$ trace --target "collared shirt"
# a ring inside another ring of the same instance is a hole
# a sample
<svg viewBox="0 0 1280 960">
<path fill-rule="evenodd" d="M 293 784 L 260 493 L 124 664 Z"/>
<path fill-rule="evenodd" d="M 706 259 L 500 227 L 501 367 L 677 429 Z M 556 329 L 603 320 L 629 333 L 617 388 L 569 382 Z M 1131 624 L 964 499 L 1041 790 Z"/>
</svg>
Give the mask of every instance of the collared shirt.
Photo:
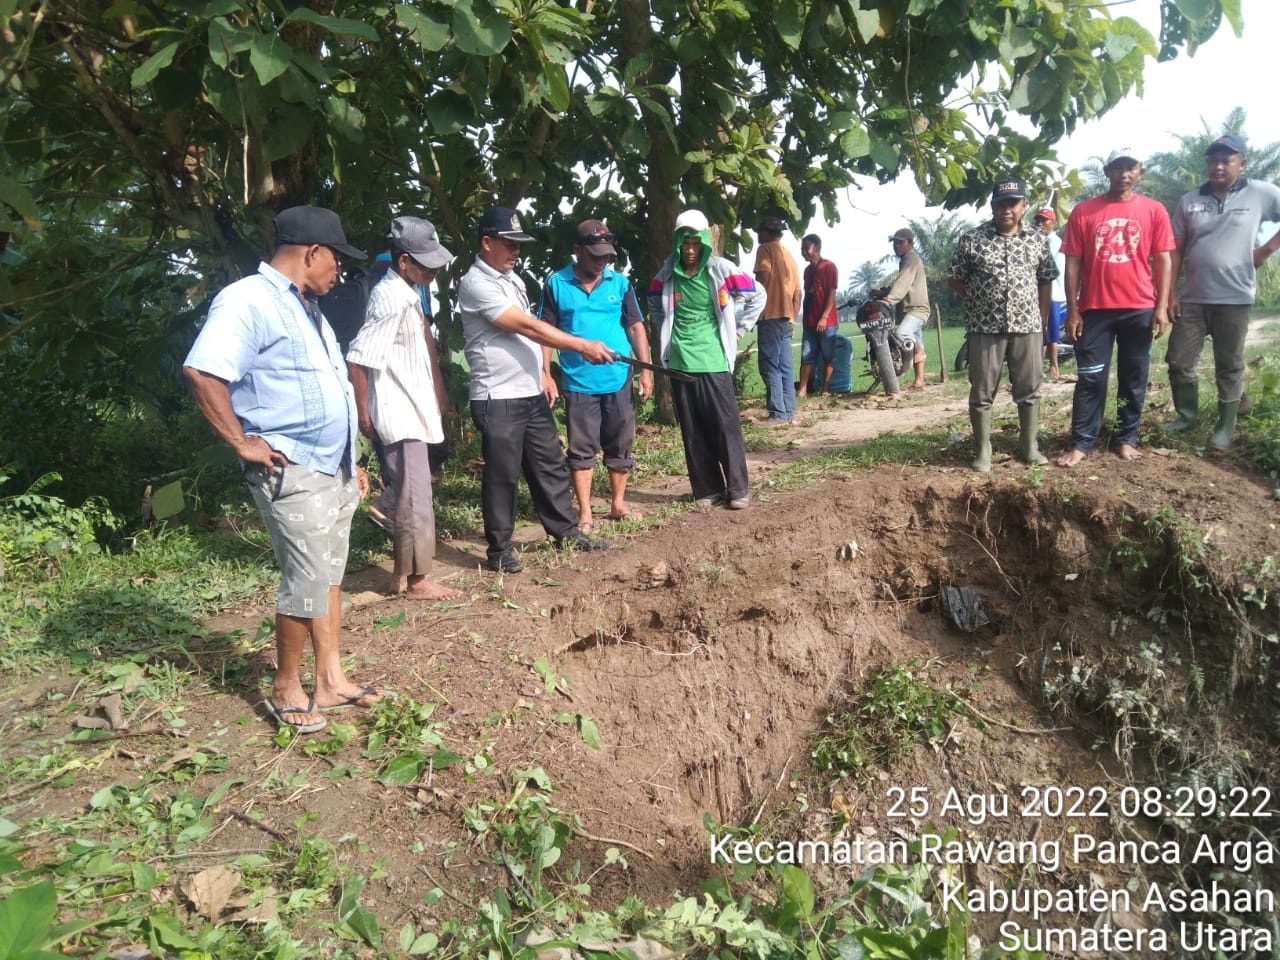
<svg viewBox="0 0 1280 960">
<path fill-rule="evenodd" d="M 1043 233 L 1023 227 L 1010 236 L 1002 235 L 990 221 L 959 238 L 947 276 L 964 282 L 966 319 L 969 332 L 984 334 L 1019 333 L 1040 333 L 1042 321 L 1039 304 L 1039 285 L 1049 285 L 1058 273 Z"/>
<path fill-rule="evenodd" d="M 260 263 L 258 273 L 227 286 L 213 299 L 206 321 L 183 364 L 227 382 L 232 406 L 246 435 L 259 436 L 293 462 L 332 476 L 344 465 L 354 465 L 357 422 L 354 396 L 335 336 L 313 300 L 305 308 L 297 286 L 267 263 Z"/>
<path fill-rule="evenodd" d="M 631 325 L 642 320 L 635 294 L 627 278 L 607 266 L 594 288 L 589 293 L 571 263 L 550 277 L 544 287 L 539 309 L 539 318 L 572 335 L 603 342 L 617 355 L 632 356 L 633 352 L 627 332 Z M 591 364 L 575 351 L 562 351 L 559 356 L 565 389 L 592 395 L 615 394 L 626 382 L 631 369 L 623 363 Z"/>
<path fill-rule="evenodd" d="M 757 250 L 753 272 L 764 288 L 767 296 L 762 319 L 787 319 L 793 321 L 797 319 L 796 306 L 800 293 L 800 275 L 795 261 L 777 238 L 761 242 Z"/>
<path fill-rule="evenodd" d="M 461 280 L 458 295 L 458 306 L 462 319 L 465 341 L 465 353 L 471 376 L 469 396 L 471 400 L 528 398 L 542 393 L 542 357 L 540 345 L 523 335 L 500 329 L 493 321 L 513 306 L 529 313 L 529 299 L 523 282 L 513 271 L 499 272 L 478 257 Z"/>
<path fill-rule="evenodd" d="M 388 444 L 411 440 L 433 443 L 443 442 L 444 437 L 426 337 L 426 323 L 418 290 L 393 270 L 388 270 L 371 292 L 364 323 L 349 347 L 347 361 L 369 369 L 369 416 L 380 439 Z"/>
<path fill-rule="evenodd" d="M 1223 201 L 1219 201 L 1208 183 L 1182 196 L 1173 214 L 1172 227 L 1175 238 L 1185 241 L 1183 253 L 1184 277 L 1181 299 L 1189 302 L 1231 305 L 1252 305 L 1256 298 L 1256 269 L 1253 263 L 1253 252 L 1257 244 L 1261 222 L 1280 221 L 1280 188 L 1270 183 L 1250 180 L 1241 174 Z"/>
<path fill-rule="evenodd" d="M 898 275 L 885 297 L 884 301 L 892 306 L 901 302 L 904 316 L 911 316 L 928 319 L 930 313 L 926 273 L 922 258 L 915 250 L 909 250 L 900 257 L 900 266 Z"/>
</svg>

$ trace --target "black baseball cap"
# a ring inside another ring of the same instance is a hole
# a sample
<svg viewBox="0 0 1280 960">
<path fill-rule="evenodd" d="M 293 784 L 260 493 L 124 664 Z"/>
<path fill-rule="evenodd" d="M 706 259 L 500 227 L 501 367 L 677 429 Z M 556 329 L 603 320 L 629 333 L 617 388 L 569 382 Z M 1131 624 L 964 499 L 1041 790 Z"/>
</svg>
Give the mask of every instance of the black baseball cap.
<svg viewBox="0 0 1280 960">
<path fill-rule="evenodd" d="M 310 206 L 296 206 L 279 212 L 274 219 L 277 245 L 319 245 L 326 246 L 345 256 L 363 260 L 367 255 L 362 251 L 348 244 L 338 214 L 331 210 Z"/>
<path fill-rule="evenodd" d="M 1205 151 L 1206 156 L 1215 152 L 1228 152 L 1237 153 L 1244 157 L 1246 151 L 1244 142 L 1240 137 L 1228 134 L 1219 137 L 1212 142 Z"/>
<path fill-rule="evenodd" d="M 577 228 L 575 242 L 597 256 L 616 255 L 617 251 L 614 245 L 616 237 L 602 221 L 590 219 L 580 223 Z"/>
<path fill-rule="evenodd" d="M 1017 178 L 1003 178 L 995 184 L 992 194 L 992 203 L 1010 199 L 1025 199 L 1027 194 L 1025 181 Z"/>
<path fill-rule="evenodd" d="M 486 210 L 481 219 L 479 229 L 479 237 L 496 237 L 519 242 L 534 241 L 534 237 L 524 232 L 517 214 L 513 209 L 501 207 L 491 207 Z"/>
</svg>

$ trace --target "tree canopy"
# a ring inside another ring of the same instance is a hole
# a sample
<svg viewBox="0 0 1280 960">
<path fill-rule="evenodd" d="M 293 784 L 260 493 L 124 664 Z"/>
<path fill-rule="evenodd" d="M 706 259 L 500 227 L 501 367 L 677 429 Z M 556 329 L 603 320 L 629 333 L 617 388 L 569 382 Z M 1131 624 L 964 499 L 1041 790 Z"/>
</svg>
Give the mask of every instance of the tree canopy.
<svg viewBox="0 0 1280 960">
<path fill-rule="evenodd" d="M 432 219 L 458 250 L 472 248 L 478 212 L 494 201 L 521 203 L 544 233 L 530 251 L 535 272 L 568 257 L 568 237 L 559 226 L 591 215 L 609 220 L 642 280 L 667 252 L 678 208 L 698 205 L 738 243 L 738 223 L 769 212 L 799 223 L 836 219 L 835 200 L 857 173 L 887 181 L 908 170 L 929 199 L 954 206 L 982 197 L 992 177 L 1013 169 L 1036 180 L 1051 176 L 1052 145 L 1082 121 L 1102 113 L 1141 86 L 1143 62 L 1191 48 L 1225 20 L 1242 30 L 1238 0 L 1163 0 L 1160 36 L 1102 6 L 1052 0 L 583 0 L 568 4 L 539 0 L 317 0 L 306 5 L 292 0 L 65 0 L 53 5 L 0 0 L 0 263 L 0 361 L 32 378 L 92 387 L 93 400 L 159 403 L 179 390 L 175 366 L 211 295 L 269 250 L 274 212 L 307 201 L 338 209 L 355 243 L 376 248 L 392 213 L 409 210 Z"/>
</svg>

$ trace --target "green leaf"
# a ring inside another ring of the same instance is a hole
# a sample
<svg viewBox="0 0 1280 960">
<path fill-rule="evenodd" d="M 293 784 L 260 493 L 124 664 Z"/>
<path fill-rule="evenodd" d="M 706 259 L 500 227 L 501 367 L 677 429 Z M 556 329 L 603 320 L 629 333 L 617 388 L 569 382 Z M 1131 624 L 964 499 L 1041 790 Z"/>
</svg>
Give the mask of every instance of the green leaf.
<svg viewBox="0 0 1280 960">
<path fill-rule="evenodd" d="M 219 67 L 226 68 L 233 57 L 251 48 L 257 33 L 226 22 L 220 19 L 214 19 L 209 22 L 208 35 L 208 43 L 211 61 Z"/>
<path fill-rule="evenodd" d="M 420 955 L 433 953 L 437 949 L 439 941 L 437 935 L 433 933 L 424 933 L 417 938 L 407 950 L 410 955 Z"/>
<path fill-rule="evenodd" d="M 299 153 L 310 137 L 313 129 L 313 121 L 311 111 L 301 108 L 282 110 L 279 118 L 268 127 L 264 134 L 263 154 L 265 159 L 269 162 Z"/>
<path fill-rule="evenodd" d="M 1173 0 L 1175 6 L 1182 15 L 1192 22 L 1196 23 L 1208 20 L 1218 9 L 1217 0 Z"/>
<path fill-rule="evenodd" d="M 338 906 L 339 923 L 344 924 L 360 939 L 375 949 L 381 945 L 381 934 L 377 919 L 369 910 L 360 904 L 359 898 L 364 888 L 366 879 L 358 875 L 351 878 L 343 885 Z"/>
<path fill-rule="evenodd" d="M 536 673 L 543 682 L 544 691 L 548 693 L 554 692 L 558 679 L 556 674 L 549 661 L 543 657 L 534 662 L 533 667 Z"/>
<path fill-rule="evenodd" d="M 160 72 L 172 63 L 180 47 L 180 41 L 174 41 L 166 45 L 146 60 L 132 74 L 131 85 L 135 90 L 153 81 Z"/>
<path fill-rule="evenodd" d="M 781 890 L 788 909 L 794 916 L 806 920 L 812 916 L 815 899 L 813 882 L 802 868 L 792 865 L 783 867 Z"/>
<path fill-rule="evenodd" d="M 430 765 L 434 770 L 442 770 L 451 767 L 465 758 L 445 748 L 440 748 L 430 755 L 429 759 Z"/>
<path fill-rule="evenodd" d="M 429 12 L 406 3 L 398 3 L 396 7 L 396 19 L 398 24 L 408 32 L 409 36 L 422 46 L 425 51 L 436 52 L 444 48 L 451 36 L 450 25 L 431 16 Z"/>
<path fill-rule="evenodd" d="M 198 15 L 204 19 L 210 19 L 217 17 L 226 16 L 242 12 L 245 8 L 243 3 L 238 0 L 211 0 Z"/>
<path fill-rule="evenodd" d="M 1109 31 L 1106 36 L 1105 46 L 1108 56 L 1115 61 L 1122 60 L 1137 47 L 1137 40 L 1129 35 L 1113 31 Z"/>
<path fill-rule="evenodd" d="M 877 35 L 880 29 L 880 14 L 878 10 L 863 10 L 859 9 L 853 11 L 856 29 L 863 43 L 870 43 Z"/>
<path fill-rule="evenodd" d="M 602 749 L 601 739 L 596 722 L 590 717 L 583 715 L 578 715 L 578 730 L 581 738 L 588 747 L 598 751 Z"/>
<path fill-rule="evenodd" d="M 1002 37 L 998 45 L 1000 56 L 1007 61 L 1013 61 L 1037 52 L 1038 46 L 1030 30 L 1020 25 L 1010 27 Z"/>
<path fill-rule="evenodd" d="M 351 142 L 360 143 L 364 140 L 363 126 L 365 118 L 362 112 L 351 102 L 341 97 L 333 96 L 324 101 L 325 110 L 329 114 L 333 130 Z"/>
<path fill-rule="evenodd" d="M 154 888 L 158 875 L 156 869 L 148 863 L 134 862 L 130 864 L 134 889 L 138 892 L 147 892 Z"/>
<path fill-rule="evenodd" d="M 297 7 L 285 18 L 285 22 L 305 22 L 314 24 L 336 35 L 355 36 L 375 44 L 379 39 L 377 31 L 369 24 L 364 21 L 337 17 L 320 14 L 306 7 Z"/>
<path fill-rule="evenodd" d="M 886 171 L 896 171 L 898 167 L 899 153 L 893 145 L 879 137 L 872 137 L 872 143 L 870 153 L 871 159 L 882 169 Z"/>
<path fill-rule="evenodd" d="M 147 920 L 150 930 L 151 938 L 157 948 L 161 945 L 172 948 L 195 948 L 197 944 L 185 936 L 181 931 L 176 920 L 170 916 L 159 914 L 152 914 Z M 156 953 L 167 954 L 167 951 L 156 950 Z"/>
<path fill-rule="evenodd" d="M 871 139 L 865 128 L 859 127 L 847 131 L 840 137 L 840 148 L 849 159 L 857 159 L 868 155 L 871 150 Z"/>
<path fill-rule="evenodd" d="M 483 57 L 497 56 L 511 40 L 511 26 L 507 19 L 481 0 L 457 0 L 452 19 L 452 29 L 458 48 L 465 53 Z"/>
<path fill-rule="evenodd" d="M 57 911 L 57 897 L 52 881 L 47 880 L 19 889 L 4 899 L 0 899 L 0 943 L 9 945 L 0 949 L 0 960 L 16 959 L 31 956 L 32 952 L 48 943 L 48 936 Z"/>
<path fill-rule="evenodd" d="M 1237 37 L 1242 36 L 1244 27 L 1240 0 L 1220 0 L 1221 11 Z"/>
<path fill-rule="evenodd" d="M 773 23 L 780 37 L 787 48 L 794 51 L 798 50 L 803 36 L 805 8 L 794 0 L 775 0 L 772 9 Z"/>
<path fill-rule="evenodd" d="M 250 53 L 250 61 L 261 85 L 265 86 L 282 74 L 288 67 L 292 58 L 291 50 L 277 34 L 260 34 L 253 42 Z"/>
<path fill-rule="evenodd" d="M 388 784 L 407 784 L 417 781 L 422 771 L 426 766 L 426 760 L 419 754 L 411 752 L 399 755 L 387 764 L 380 777 L 381 781 Z"/>
<path fill-rule="evenodd" d="M 569 87 L 564 68 L 554 63 L 543 73 L 548 89 L 548 98 L 555 110 L 562 113 L 568 110 L 570 103 Z"/>
<path fill-rule="evenodd" d="M 29 224 L 37 226 L 41 223 L 39 209 L 32 195 L 15 180 L 0 171 L 0 203 L 4 203 L 19 213 Z"/>
</svg>

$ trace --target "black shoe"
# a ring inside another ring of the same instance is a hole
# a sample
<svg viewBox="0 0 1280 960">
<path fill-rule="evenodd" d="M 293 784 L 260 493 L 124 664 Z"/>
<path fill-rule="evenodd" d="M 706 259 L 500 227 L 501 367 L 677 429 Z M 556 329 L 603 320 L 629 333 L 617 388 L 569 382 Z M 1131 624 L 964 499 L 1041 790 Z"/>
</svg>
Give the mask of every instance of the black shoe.
<svg viewBox="0 0 1280 960">
<path fill-rule="evenodd" d="M 485 565 L 490 571 L 513 574 L 522 572 L 523 565 L 514 549 L 509 548 L 501 554 L 489 556 Z"/>
<path fill-rule="evenodd" d="M 609 549 L 614 545 L 612 541 L 593 539 L 578 531 L 568 536 L 555 539 L 555 545 L 560 549 L 571 545 L 581 551 L 590 552 L 601 551 Z"/>
</svg>

